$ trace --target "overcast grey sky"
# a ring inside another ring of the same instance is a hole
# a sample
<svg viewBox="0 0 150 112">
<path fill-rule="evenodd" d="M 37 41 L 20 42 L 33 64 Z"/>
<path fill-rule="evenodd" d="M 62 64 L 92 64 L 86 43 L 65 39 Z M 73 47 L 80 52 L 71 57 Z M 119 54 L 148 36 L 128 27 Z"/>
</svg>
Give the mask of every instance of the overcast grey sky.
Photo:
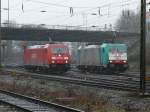
<svg viewBox="0 0 150 112">
<path fill-rule="evenodd" d="M 87 26 L 93 26 L 91 25 L 99 26 L 103 26 L 106 24 L 114 24 L 120 14 L 122 10 L 129 9 L 130 9 L 136 12 L 138 9 L 140 2 L 140 0 L 10 0 L 10 20 L 13 20 L 20 24 L 37 24 L 58 25 L 67 25 L 72 26 L 81 25 L 85 26 L 86 24 L 86 18 L 87 20 Z M 2 10 L 2 21 L 7 20 L 8 13 L 7 10 Z M 2 8 L 6 8 L 8 7 L 7 2 L 8 4 L 8 0 L 2 0 Z M 70 12 L 70 7 L 72 7 L 73 8 L 74 16 L 71 17 Z M 98 7 L 100 7 L 101 16 L 100 17 L 98 13 L 99 9 Z M 91 15 L 92 13 L 96 13 L 98 15 Z M 23 4 L 23 11 L 22 8 L 22 2 Z M 47 11 L 42 13 L 41 11 Z"/>
</svg>

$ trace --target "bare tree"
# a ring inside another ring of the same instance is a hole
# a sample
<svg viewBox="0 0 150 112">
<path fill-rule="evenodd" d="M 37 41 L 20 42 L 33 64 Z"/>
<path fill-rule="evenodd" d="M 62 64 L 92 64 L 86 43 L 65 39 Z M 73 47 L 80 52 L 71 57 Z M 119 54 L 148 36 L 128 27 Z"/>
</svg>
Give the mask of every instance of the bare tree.
<svg viewBox="0 0 150 112">
<path fill-rule="evenodd" d="M 128 10 L 124 10 L 123 12 L 122 10 L 122 13 L 116 23 L 116 30 L 118 31 L 133 32 L 140 32 L 140 13 L 136 13 L 132 11 Z"/>
</svg>

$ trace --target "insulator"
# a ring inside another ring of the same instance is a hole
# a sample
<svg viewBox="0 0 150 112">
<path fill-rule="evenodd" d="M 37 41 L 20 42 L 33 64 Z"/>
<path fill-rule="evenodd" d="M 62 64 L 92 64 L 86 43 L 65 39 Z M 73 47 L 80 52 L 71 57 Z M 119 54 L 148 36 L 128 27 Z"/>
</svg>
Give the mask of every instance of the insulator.
<svg viewBox="0 0 150 112">
<path fill-rule="evenodd" d="M 130 11 L 128 9 L 128 16 L 130 16 Z"/>
<path fill-rule="evenodd" d="M 101 14 L 101 9 L 99 7 L 98 13 L 100 17 Z"/>
<path fill-rule="evenodd" d="M 73 9 L 74 8 L 70 7 L 70 15 L 73 16 Z"/>
</svg>

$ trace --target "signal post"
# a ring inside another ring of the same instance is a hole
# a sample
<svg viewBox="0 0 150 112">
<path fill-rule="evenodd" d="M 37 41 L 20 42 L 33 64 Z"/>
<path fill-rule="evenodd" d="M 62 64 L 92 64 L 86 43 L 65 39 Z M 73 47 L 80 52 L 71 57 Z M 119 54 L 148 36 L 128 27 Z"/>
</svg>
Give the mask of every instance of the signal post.
<svg viewBox="0 0 150 112">
<path fill-rule="evenodd" d="M 144 95 L 146 91 L 145 92 L 146 87 L 145 86 L 146 72 L 146 0 L 141 0 L 141 34 L 140 49 L 140 91 L 142 94 L 143 95 Z"/>
</svg>

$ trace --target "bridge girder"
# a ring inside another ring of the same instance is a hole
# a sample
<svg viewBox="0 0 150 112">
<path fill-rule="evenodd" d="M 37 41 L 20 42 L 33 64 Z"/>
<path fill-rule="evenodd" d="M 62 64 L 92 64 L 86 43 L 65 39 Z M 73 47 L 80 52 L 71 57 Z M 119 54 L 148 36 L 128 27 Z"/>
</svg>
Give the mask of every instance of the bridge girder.
<svg viewBox="0 0 150 112">
<path fill-rule="evenodd" d="M 114 32 L 110 31 L 89 31 L 73 30 L 69 30 L 51 29 L 40 29 L 34 28 L 36 29 L 30 28 L 14 28 L 2 27 L 1 32 L 2 30 L 2 40 L 14 40 L 31 41 L 49 41 L 50 38 L 52 41 L 67 42 L 96 42 L 113 41 L 111 40 L 115 39 Z M 140 35 L 136 33 L 117 32 L 116 32 L 115 31 L 116 38 L 128 38 L 139 37 Z"/>
</svg>

